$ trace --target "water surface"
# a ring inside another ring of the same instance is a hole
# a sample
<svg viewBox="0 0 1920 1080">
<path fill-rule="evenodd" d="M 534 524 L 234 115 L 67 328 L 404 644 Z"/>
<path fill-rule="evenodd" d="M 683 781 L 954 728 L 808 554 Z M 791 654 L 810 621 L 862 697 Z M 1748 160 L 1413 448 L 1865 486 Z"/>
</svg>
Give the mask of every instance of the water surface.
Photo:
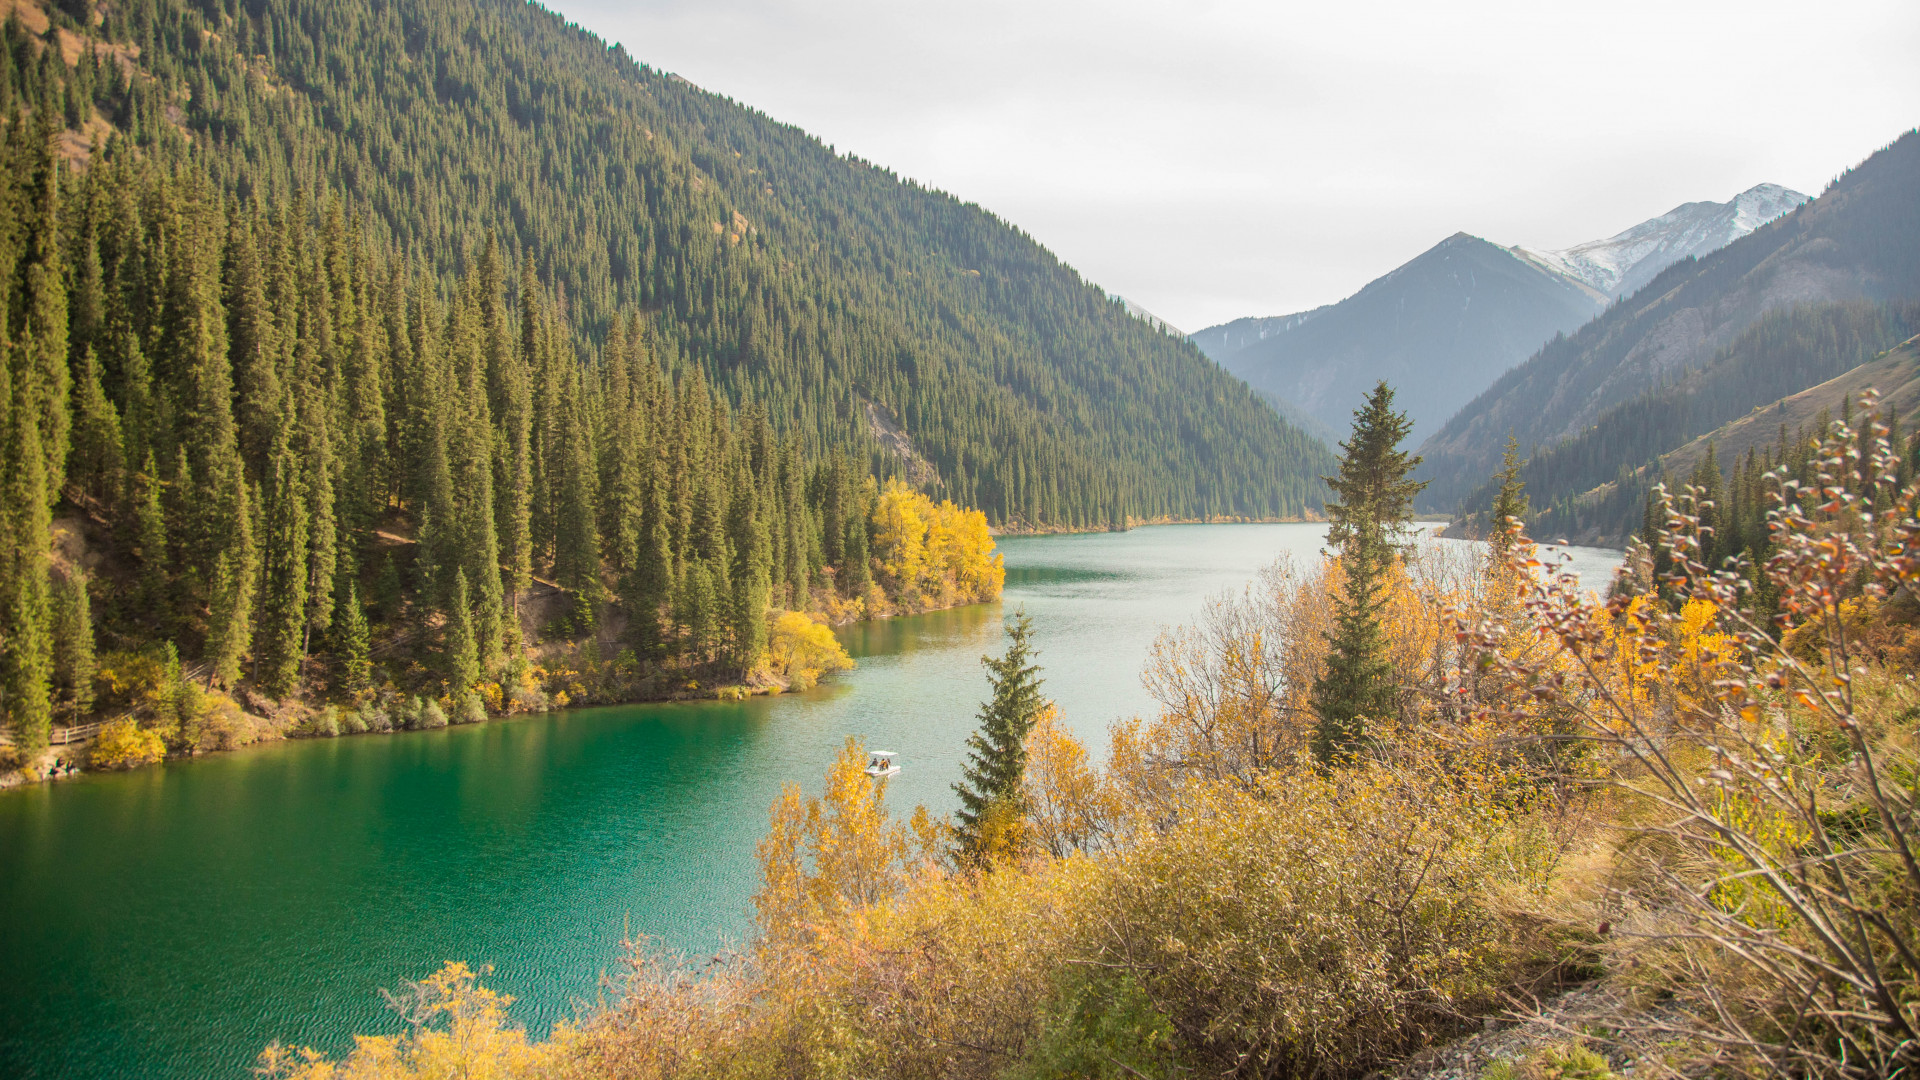
<svg viewBox="0 0 1920 1080">
<path fill-rule="evenodd" d="M 891 803 L 951 811 L 962 745 L 987 686 L 978 658 L 1001 647 L 1003 613 L 1020 606 L 1033 617 L 1049 695 L 1097 752 L 1112 719 L 1151 711 L 1138 674 L 1158 629 L 1191 618 L 1209 597 L 1243 585 L 1280 554 L 1312 559 L 1324 536 L 1320 525 L 1163 526 L 1126 533 L 1004 539 L 1009 582 L 1003 603 L 850 627 L 841 634 L 860 668 L 817 691 L 740 703 L 661 704 L 587 709 L 445 731 L 280 743 L 129 773 L 0 793 L 0 1077 L 242 1077 L 258 1049 L 273 1038 L 341 1052 L 353 1033 L 396 1030 L 377 993 L 455 959 L 494 966 L 493 985 L 517 998 L 512 1015 L 538 1035 L 596 994 L 600 974 L 616 967 L 625 936 L 645 934 L 691 954 L 718 949 L 746 934 L 755 873 L 753 850 L 781 784 L 814 788 L 848 734 L 902 755 Z M 1579 567 L 1603 574 L 1614 553 L 1578 550 Z"/>
</svg>

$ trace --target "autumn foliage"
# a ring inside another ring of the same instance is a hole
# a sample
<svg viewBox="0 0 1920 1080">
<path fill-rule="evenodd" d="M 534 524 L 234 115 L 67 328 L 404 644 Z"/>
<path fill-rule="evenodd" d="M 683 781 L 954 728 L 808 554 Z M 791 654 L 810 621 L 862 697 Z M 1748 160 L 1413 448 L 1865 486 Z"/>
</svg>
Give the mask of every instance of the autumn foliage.
<svg viewBox="0 0 1920 1080">
<path fill-rule="evenodd" d="M 877 575 L 890 598 L 880 601 L 900 613 L 930 610 L 998 599 L 1005 579 L 1003 560 L 997 552 L 984 514 L 943 500 L 939 504 L 897 480 L 890 480 L 877 498 L 872 517 L 874 529 L 873 556 Z"/>
<path fill-rule="evenodd" d="M 1048 709 L 1028 733 L 1021 820 L 987 861 L 955 859 L 950 833 L 926 812 L 898 819 L 850 741 L 815 797 L 790 787 L 776 803 L 764 843 L 756 941 L 725 963 L 695 970 L 642 946 L 610 1006 L 532 1047 L 500 1029 L 472 1035 L 471 1075 L 582 1077 L 1359 1077 L 1586 982 L 1585 1046 L 1516 1047 L 1501 1076 L 1578 1060 L 1588 1076 L 1633 1059 L 1637 1075 L 1872 1077 L 1910 1072 L 1920 1024 L 1920 863 L 1912 842 L 1920 701 L 1886 624 L 1920 606 L 1920 491 L 1898 489 L 1884 427 L 1835 431 L 1820 448 L 1817 486 L 1777 479 L 1771 560 L 1709 568 L 1698 490 L 1664 500 L 1658 549 L 1637 549 L 1604 600 L 1512 534 L 1497 559 L 1429 546 L 1387 568 L 1382 622 L 1396 693 L 1355 754 L 1329 767 L 1312 759 L 1313 703 L 1340 561 L 1278 567 L 1159 641 L 1145 677 L 1161 708 L 1115 726 L 1103 769 Z M 275 1050 L 267 1064 L 292 1076 L 428 1076 L 426 1035 L 414 1045 L 367 1042 L 340 1066 Z M 1760 580 L 1779 608 L 1756 608 Z"/>
</svg>

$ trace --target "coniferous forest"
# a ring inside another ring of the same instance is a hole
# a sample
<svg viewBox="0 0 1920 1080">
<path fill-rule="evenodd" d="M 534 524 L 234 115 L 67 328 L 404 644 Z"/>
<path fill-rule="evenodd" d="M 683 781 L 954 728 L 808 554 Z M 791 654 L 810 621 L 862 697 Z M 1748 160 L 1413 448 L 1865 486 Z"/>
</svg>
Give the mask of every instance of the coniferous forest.
<svg viewBox="0 0 1920 1080">
<path fill-rule="evenodd" d="M 249 739 L 245 709 L 290 699 L 341 703 L 312 722 L 338 728 L 429 725 L 549 704 L 675 694 L 763 680 L 803 685 L 847 662 L 821 624 L 992 598 L 1001 579 L 987 527 L 1106 528 L 1150 518 L 1281 517 L 1305 511 L 1327 454 L 1190 347 L 1138 319 L 987 212 L 848 159 L 799 132 L 644 67 L 537 7 L 516 2 L 172 4 L 14 9 L 0 56 L 6 182 L 0 196 L 0 265 L 6 268 L 5 706 L 14 742 L 31 757 L 54 724 L 133 710 L 145 726 L 106 734 L 93 756 L 130 761 Z M 530 667 L 529 649 L 542 641 L 577 645 Z"/>
<path fill-rule="evenodd" d="M 378 248 L 405 252 L 420 274 L 445 283 L 464 274 L 491 234 L 508 262 L 531 261 L 573 329 L 597 341 L 624 311 L 646 310 L 654 328 L 734 406 L 758 401 L 777 430 L 866 459 L 877 472 L 900 469 L 875 439 L 869 407 L 903 427 L 932 471 L 929 492 L 984 511 L 992 522 L 1091 528 L 1131 519 L 1296 516 L 1310 503 L 1332 458 L 1191 346 L 1134 317 L 1023 234 L 980 209 L 835 152 L 804 133 L 647 67 L 537 6 L 514 0 L 300 0 L 207 4 L 138 0 L 89 25 L 48 26 L 76 60 L 66 73 L 15 31 L 14 98 L 55 95 L 71 126 L 110 124 L 146 156 L 181 165 L 245 204 L 341 198 Z"/>
</svg>

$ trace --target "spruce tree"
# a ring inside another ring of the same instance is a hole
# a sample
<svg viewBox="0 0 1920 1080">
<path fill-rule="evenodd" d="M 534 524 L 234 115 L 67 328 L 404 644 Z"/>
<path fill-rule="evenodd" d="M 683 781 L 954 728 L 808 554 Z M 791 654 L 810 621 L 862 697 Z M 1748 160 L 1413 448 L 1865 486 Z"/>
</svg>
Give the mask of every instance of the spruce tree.
<svg viewBox="0 0 1920 1080">
<path fill-rule="evenodd" d="M 70 476 L 82 493 L 104 507 L 112 507 L 119 501 L 125 464 L 122 427 L 118 410 L 107 396 L 102 382 L 101 369 L 93 349 L 89 347 L 83 355 L 73 401 L 74 420 L 73 445 L 69 463 Z"/>
<path fill-rule="evenodd" d="M 595 613 L 601 590 L 600 569 L 601 555 L 595 509 L 598 494 L 592 434 L 580 379 L 577 373 L 563 385 L 562 424 L 555 453 L 559 470 L 555 515 L 554 574 L 559 585 L 570 593 L 573 605 L 572 618 L 576 632 L 590 632 L 595 624 Z"/>
<path fill-rule="evenodd" d="M 766 615 L 771 591 L 770 562 L 766 532 L 758 513 L 758 498 L 745 454 L 737 458 L 734 470 L 732 506 L 729 513 L 729 545 L 734 551 L 730 621 L 734 665 L 744 674 L 760 664 L 766 651 L 767 641 Z"/>
<path fill-rule="evenodd" d="M 520 596 L 531 586 L 532 562 L 530 519 L 533 480 L 530 441 L 532 434 L 532 393 L 526 354 L 510 336 L 501 297 L 497 244 L 489 235 L 482 272 L 478 275 L 493 417 L 497 426 L 495 499 L 497 508 L 497 540 L 506 569 L 504 580 L 507 631 L 514 647 L 518 644 L 518 616 Z"/>
<path fill-rule="evenodd" d="M 140 565 L 136 590 L 136 606 L 155 626 L 164 627 L 168 622 L 164 614 L 170 593 L 170 555 L 167 517 L 153 452 L 149 450 L 146 455 L 135 497 L 133 551 Z"/>
<path fill-rule="evenodd" d="M 47 747 L 51 720 L 49 692 L 53 661 L 53 639 L 48 585 L 50 522 L 44 455 L 41 440 L 36 356 L 31 349 L 17 346 L 0 364 L 9 369 L 5 387 L 0 387 L 0 530 L 0 664 L 0 701 L 19 756 L 29 762 Z"/>
<path fill-rule="evenodd" d="M 229 689 L 238 685 L 242 660 L 252 645 L 255 590 L 260 578 L 260 555 L 254 532 L 255 511 L 251 504 L 251 489 L 244 476 L 235 475 L 229 505 L 224 513 L 233 521 L 233 534 L 216 561 L 209 610 L 209 624 L 204 653 L 215 681 Z"/>
<path fill-rule="evenodd" d="M 76 720 L 92 711 L 96 665 L 95 637 L 87 579 L 78 567 L 71 567 L 54 579 L 53 606 L 53 668 L 55 680 L 64 691 L 71 715 Z"/>
<path fill-rule="evenodd" d="M 1517 520 L 1523 526 L 1530 511 L 1520 472 L 1525 462 L 1519 457 L 1516 438 L 1510 433 L 1503 451 L 1503 467 L 1496 475 L 1499 485 L 1490 513 L 1488 540 L 1497 559 L 1503 560 L 1510 548 L 1513 539 L 1512 522 Z"/>
<path fill-rule="evenodd" d="M 19 124 L 37 122 L 42 126 L 41 141 L 28 191 L 26 251 L 9 320 L 16 360 L 13 395 L 16 406 L 30 409 L 42 458 L 40 470 L 43 495 L 49 507 L 60 500 L 64 487 L 70 440 L 69 385 L 70 381 L 69 326 L 66 274 L 59 216 L 60 174 L 65 168 L 55 149 L 56 124 L 45 114 L 33 121 L 20 117 Z"/>
<path fill-rule="evenodd" d="M 1425 485 L 1407 478 L 1421 461 L 1398 448 L 1412 427 L 1405 414 L 1392 411 L 1393 391 L 1382 380 L 1356 413 L 1352 434 L 1343 444 L 1339 475 L 1323 478 L 1336 497 L 1325 506 L 1331 523 L 1327 539 L 1339 549 L 1343 583 L 1335 602 L 1334 629 L 1327 636 L 1330 652 L 1310 694 L 1318 719 L 1311 747 L 1322 764 L 1333 764 L 1358 752 L 1365 739 L 1367 721 L 1384 719 L 1396 709 L 1393 674 L 1381 620 L 1387 576 L 1394 560 L 1404 549 L 1414 495 Z"/>
<path fill-rule="evenodd" d="M 350 694 L 358 694 L 367 689 L 370 683 L 369 628 L 358 596 L 357 583 L 349 577 L 340 599 L 340 611 L 334 616 L 333 631 L 335 640 L 334 655 L 338 665 L 337 689 Z"/>
<path fill-rule="evenodd" d="M 261 541 L 263 569 L 260 661 L 263 669 L 259 679 L 270 693 L 284 697 L 298 687 L 308 625 L 309 529 L 301 463 L 297 460 L 289 433 L 283 428 L 276 438 Z"/>
<path fill-rule="evenodd" d="M 660 623 L 662 608 L 669 600 L 673 579 L 673 558 L 668 508 L 665 503 L 665 481 L 656 474 L 647 480 L 639 533 L 639 548 L 622 580 L 622 600 L 629 614 L 629 626 L 634 645 L 645 655 L 657 656 L 664 646 Z"/>
<path fill-rule="evenodd" d="M 457 707 L 479 679 L 479 659 L 473 623 L 471 599 L 465 569 L 456 570 L 451 603 L 448 615 L 445 651 L 450 698 Z"/>
<path fill-rule="evenodd" d="M 993 694 L 978 713 L 979 728 L 967 738 L 968 757 L 961 782 L 953 786 L 961 801 L 956 832 L 963 859 L 981 858 L 988 824 L 995 816 L 1018 817 L 1021 811 L 1020 801 L 1026 763 L 1025 739 L 1048 704 L 1041 694 L 1042 682 L 1031 641 L 1032 622 L 1024 611 L 1017 611 L 1007 626 L 1009 644 L 1002 657 L 984 656 L 981 661 L 988 671 Z"/>
</svg>

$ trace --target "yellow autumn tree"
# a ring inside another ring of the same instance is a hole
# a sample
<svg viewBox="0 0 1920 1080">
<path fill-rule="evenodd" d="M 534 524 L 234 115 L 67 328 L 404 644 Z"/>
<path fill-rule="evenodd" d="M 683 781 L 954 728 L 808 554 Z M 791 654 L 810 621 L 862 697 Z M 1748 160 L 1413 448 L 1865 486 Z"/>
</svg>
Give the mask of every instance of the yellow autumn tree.
<svg viewBox="0 0 1920 1080">
<path fill-rule="evenodd" d="M 896 479 L 889 481 L 876 503 L 873 515 L 875 534 L 873 550 L 877 576 L 896 610 L 904 613 L 996 600 L 1005 582 L 1003 558 L 997 553 L 983 513 L 954 506 L 950 501 L 935 502 Z"/>
<path fill-rule="evenodd" d="M 517 1080 L 553 1074 L 553 1064 L 562 1057 L 570 1032 L 563 1024 L 548 1043 L 531 1044 L 522 1028 L 509 1023 L 507 1011 L 513 999 L 490 990 L 478 982 L 490 969 L 472 970 L 465 964 L 455 962 L 392 998 L 392 1004 L 408 1024 L 408 1033 L 398 1036 L 357 1036 L 355 1048 L 341 1061 L 330 1061 L 312 1049 L 272 1045 L 261 1055 L 254 1075 L 273 1080 L 394 1080 Z"/>
<path fill-rule="evenodd" d="M 855 664 L 828 626 L 803 613 L 788 611 L 777 613 L 769 630 L 768 663 L 774 674 L 785 677 L 791 689 L 804 690 L 813 687 L 822 675 L 851 669 Z"/>
<path fill-rule="evenodd" d="M 754 901 L 764 943 L 775 950 L 808 942 L 854 913 L 880 903 L 898 892 L 910 847 L 910 829 L 893 819 L 884 806 L 886 780 L 865 774 L 866 751 L 858 740 L 850 736 L 826 775 L 825 791 L 818 797 L 804 795 L 798 785 L 788 783 L 772 807 L 769 831 L 757 847 L 763 884 Z"/>
<path fill-rule="evenodd" d="M 1116 828 L 1124 806 L 1117 790 L 1100 771 L 1093 767 L 1087 749 L 1061 722 L 1056 706 L 1048 704 L 1025 740 L 1027 759 L 1022 796 L 1030 842 L 1055 858 L 1097 848 Z"/>
</svg>

